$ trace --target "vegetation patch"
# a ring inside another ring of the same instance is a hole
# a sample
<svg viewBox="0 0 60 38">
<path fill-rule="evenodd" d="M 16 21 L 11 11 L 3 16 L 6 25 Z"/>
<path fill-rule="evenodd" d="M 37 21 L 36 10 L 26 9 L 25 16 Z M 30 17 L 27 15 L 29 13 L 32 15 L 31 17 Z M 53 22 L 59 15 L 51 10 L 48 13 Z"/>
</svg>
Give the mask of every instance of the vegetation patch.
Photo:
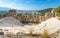
<svg viewBox="0 0 60 38">
<path fill-rule="evenodd" d="M 59 13 L 58 11 L 57 16 L 60 17 L 60 12 Z"/>
</svg>

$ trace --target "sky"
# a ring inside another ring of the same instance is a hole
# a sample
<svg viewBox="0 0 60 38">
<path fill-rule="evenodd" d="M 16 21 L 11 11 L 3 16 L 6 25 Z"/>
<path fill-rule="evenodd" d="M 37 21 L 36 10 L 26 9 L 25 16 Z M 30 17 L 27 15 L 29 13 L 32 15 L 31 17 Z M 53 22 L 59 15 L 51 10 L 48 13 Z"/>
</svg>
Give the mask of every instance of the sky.
<svg viewBox="0 0 60 38">
<path fill-rule="evenodd" d="M 21 10 L 39 10 L 49 8 L 55 8 L 59 6 L 60 6 L 60 0 L 0 0 L 0 7 L 4 7 L 16 9 Z"/>
</svg>

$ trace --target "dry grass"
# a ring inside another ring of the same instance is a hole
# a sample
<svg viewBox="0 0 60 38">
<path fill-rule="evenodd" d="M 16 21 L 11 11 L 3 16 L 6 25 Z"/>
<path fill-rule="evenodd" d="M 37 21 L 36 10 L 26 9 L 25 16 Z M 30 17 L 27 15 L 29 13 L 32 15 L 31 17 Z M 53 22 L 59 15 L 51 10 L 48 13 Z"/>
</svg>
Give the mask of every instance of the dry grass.
<svg viewBox="0 0 60 38">
<path fill-rule="evenodd" d="M 44 29 L 44 33 L 42 34 L 42 38 L 50 38 L 49 35 L 48 30 Z"/>
<path fill-rule="evenodd" d="M 10 38 L 14 35 L 13 34 L 12 32 L 8 32 L 7 35 L 9 38 Z"/>
</svg>

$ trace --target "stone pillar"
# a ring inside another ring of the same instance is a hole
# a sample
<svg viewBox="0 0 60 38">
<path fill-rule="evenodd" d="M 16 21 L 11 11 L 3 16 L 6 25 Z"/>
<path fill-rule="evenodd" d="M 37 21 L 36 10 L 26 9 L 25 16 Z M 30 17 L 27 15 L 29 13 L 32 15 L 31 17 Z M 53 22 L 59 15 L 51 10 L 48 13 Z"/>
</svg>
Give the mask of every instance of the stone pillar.
<svg viewBox="0 0 60 38">
<path fill-rule="evenodd" d="M 56 17 L 56 12 L 54 8 L 51 12 L 52 13 L 52 17 Z"/>
</svg>

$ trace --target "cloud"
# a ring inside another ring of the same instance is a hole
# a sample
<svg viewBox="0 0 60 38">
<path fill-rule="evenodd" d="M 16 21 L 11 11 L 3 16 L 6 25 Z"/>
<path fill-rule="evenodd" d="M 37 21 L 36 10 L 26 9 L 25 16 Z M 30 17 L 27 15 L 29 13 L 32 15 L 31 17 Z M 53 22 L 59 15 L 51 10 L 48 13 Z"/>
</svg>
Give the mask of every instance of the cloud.
<svg viewBox="0 0 60 38">
<path fill-rule="evenodd" d="M 33 10 L 32 6 L 28 6 L 24 4 L 20 3 L 19 4 L 16 2 L 14 2 L 18 0 L 12 0 L 14 1 L 10 0 L 0 0 L 0 7 L 5 7 L 14 9 L 23 10 L 31 10 L 31 7 Z M 30 0 L 26 0 L 27 3 L 32 2 Z"/>
<path fill-rule="evenodd" d="M 0 4 L 4 2 L 2 1 L 0 1 Z"/>
<path fill-rule="evenodd" d="M 17 4 L 14 2 L 5 2 L 1 0 L 0 1 L 0 7 L 5 7 L 14 9 L 23 10 L 27 10 L 29 8 L 25 5 L 21 4 Z M 26 2 L 31 2 L 29 1 L 28 1 Z M 17 0 L 13 0 L 15 1 Z"/>
<path fill-rule="evenodd" d="M 29 0 L 25 2 L 29 3 L 32 1 Z"/>
<path fill-rule="evenodd" d="M 5 7 L 17 9 L 17 5 L 13 2 L 10 2 L 8 3 L 1 0 L 0 1 L 0 7 Z"/>
<path fill-rule="evenodd" d="M 14 2 L 6 2 L 8 1 L 4 2 L 6 0 L 0 0 L 0 7 L 5 7 L 9 8 L 16 9 L 20 10 L 21 8 L 21 10 L 26 9 L 26 6 L 25 6 L 21 4 L 17 4 Z M 13 0 L 15 1 L 17 0 Z"/>
</svg>

